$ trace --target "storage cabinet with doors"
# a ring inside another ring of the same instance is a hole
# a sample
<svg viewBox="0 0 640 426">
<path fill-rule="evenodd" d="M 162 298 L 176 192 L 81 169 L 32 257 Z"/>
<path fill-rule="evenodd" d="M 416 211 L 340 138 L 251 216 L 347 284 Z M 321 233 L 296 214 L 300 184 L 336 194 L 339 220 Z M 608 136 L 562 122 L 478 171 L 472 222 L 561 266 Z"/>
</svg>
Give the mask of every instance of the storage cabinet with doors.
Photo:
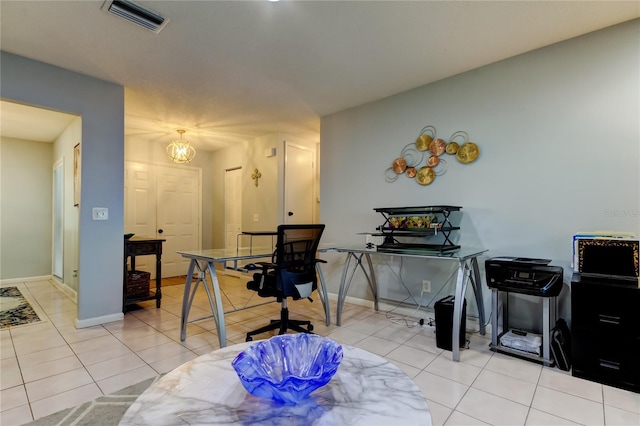
<svg viewBox="0 0 640 426">
<path fill-rule="evenodd" d="M 640 291 L 637 280 L 585 277 L 575 272 L 572 278 L 571 295 L 572 367 L 572 375 L 578 377 L 640 393 Z"/>
</svg>

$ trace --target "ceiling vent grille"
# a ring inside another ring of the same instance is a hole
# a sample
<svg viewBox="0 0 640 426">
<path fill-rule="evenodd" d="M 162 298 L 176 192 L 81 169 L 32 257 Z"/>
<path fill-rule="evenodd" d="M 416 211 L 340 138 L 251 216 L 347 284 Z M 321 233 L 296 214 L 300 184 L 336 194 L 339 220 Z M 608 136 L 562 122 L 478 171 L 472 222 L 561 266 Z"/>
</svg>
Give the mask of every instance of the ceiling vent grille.
<svg viewBox="0 0 640 426">
<path fill-rule="evenodd" d="M 169 19 L 164 17 L 129 0 L 108 0 L 103 5 L 102 9 L 107 11 L 109 13 L 127 20 L 148 30 L 157 33 L 165 26 Z"/>
</svg>

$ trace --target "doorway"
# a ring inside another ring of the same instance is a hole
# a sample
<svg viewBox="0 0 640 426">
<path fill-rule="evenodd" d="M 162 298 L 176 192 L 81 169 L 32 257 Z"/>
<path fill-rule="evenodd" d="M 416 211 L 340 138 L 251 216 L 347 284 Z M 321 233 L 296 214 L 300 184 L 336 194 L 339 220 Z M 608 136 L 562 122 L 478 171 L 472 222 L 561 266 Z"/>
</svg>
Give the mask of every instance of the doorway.
<svg viewBox="0 0 640 426">
<path fill-rule="evenodd" d="M 64 282 L 64 263 L 63 259 L 64 249 L 64 162 L 61 158 L 53 165 L 53 227 L 52 231 L 53 235 L 53 244 L 52 251 L 53 255 L 52 264 L 52 275 L 61 282 Z"/>
</svg>

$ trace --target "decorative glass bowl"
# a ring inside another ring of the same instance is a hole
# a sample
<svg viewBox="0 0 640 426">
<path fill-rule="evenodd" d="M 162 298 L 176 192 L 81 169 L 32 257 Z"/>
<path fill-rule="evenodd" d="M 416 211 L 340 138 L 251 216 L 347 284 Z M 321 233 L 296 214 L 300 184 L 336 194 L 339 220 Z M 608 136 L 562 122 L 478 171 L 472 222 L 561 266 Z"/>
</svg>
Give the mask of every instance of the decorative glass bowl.
<svg viewBox="0 0 640 426">
<path fill-rule="evenodd" d="M 270 399 L 281 403 L 294 404 L 306 398 L 315 390 L 327 384 L 335 374 L 343 357 L 342 346 L 332 340 L 318 335 L 301 333 L 279 335 L 263 341 L 257 342 L 242 352 L 232 361 L 232 365 L 245 389 L 254 396 Z"/>
</svg>

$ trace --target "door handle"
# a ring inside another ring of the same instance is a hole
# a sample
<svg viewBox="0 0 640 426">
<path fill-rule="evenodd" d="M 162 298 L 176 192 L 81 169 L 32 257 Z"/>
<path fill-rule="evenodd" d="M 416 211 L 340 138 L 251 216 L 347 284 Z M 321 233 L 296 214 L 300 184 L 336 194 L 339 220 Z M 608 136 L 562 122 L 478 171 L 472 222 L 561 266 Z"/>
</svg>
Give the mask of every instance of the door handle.
<svg viewBox="0 0 640 426">
<path fill-rule="evenodd" d="M 158 229 L 157 233 L 158 232 L 160 234 L 162 234 L 164 232 L 163 229 Z"/>
<path fill-rule="evenodd" d="M 288 212 L 288 216 L 293 216 L 294 213 L 290 211 Z"/>
</svg>

